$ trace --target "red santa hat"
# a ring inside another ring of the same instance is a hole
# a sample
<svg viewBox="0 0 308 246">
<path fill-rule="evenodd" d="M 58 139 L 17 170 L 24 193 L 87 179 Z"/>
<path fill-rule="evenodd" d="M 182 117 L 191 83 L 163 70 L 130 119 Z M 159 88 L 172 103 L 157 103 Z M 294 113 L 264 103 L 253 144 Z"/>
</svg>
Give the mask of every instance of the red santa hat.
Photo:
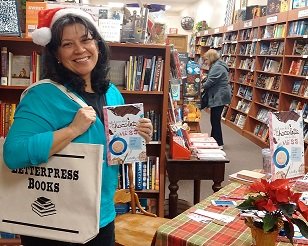
<svg viewBox="0 0 308 246">
<path fill-rule="evenodd" d="M 68 14 L 70 14 L 82 17 L 91 22 L 96 28 L 99 31 L 97 24 L 93 18 L 90 14 L 80 9 L 74 8 L 55 8 L 53 9 L 48 9 L 39 11 L 38 16 L 38 23 L 37 30 L 36 28 L 32 34 L 32 36 L 33 42 L 41 46 L 45 46 L 50 42 L 51 38 L 51 30 L 50 30 L 53 24 L 60 18 Z"/>
</svg>

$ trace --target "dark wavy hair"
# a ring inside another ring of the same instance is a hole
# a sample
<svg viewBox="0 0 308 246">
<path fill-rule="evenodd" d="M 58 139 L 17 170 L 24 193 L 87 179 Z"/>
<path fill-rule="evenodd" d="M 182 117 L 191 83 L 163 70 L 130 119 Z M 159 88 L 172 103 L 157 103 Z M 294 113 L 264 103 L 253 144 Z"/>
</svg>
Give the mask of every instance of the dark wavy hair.
<svg viewBox="0 0 308 246">
<path fill-rule="evenodd" d="M 51 29 L 51 40 L 45 48 L 43 52 L 43 78 L 50 79 L 68 87 L 72 90 L 78 93 L 85 91 L 85 80 L 78 75 L 65 67 L 60 63 L 59 63 L 56 55 L 59 47 L 60 47 L 63 34 L 64 27 L 75 24 L 81 24 L 85 27 L 86 35 L 90 33 L 92 37 L 97 43 L 99 52 L 98 56 L 98 60 L 91 74 L 91 83 L 93 91 L 103 95 L 107 90 L 110 84 L 110 80 L 106 78 L 109 71 L 109 63 L 110 55 L 109 48 L 105 41 L 102 38 L 93 24 L 86 19 L 80 16 L 72 14 L 68 14 L 58 19 L 53 25 Z"/>
</svg>

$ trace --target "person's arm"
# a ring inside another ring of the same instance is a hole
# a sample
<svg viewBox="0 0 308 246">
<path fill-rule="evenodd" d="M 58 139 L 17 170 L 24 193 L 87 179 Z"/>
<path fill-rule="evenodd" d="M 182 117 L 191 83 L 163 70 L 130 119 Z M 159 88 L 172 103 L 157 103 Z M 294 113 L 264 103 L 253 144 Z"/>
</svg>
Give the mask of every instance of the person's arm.
<svg viewBox="0 0 308 246">
<path fill-rule="evenodd" d="M 72 142 L 72 140 L 81 135 L 86 131 L 87 131 L 91 124 L 95 122 L 96 116 L 95 110 L 90 106 L 79 109 L 74 119 L 71 124 L 67 127 L 65 127 L 56 131 L 54 131 L 53 137 L 53 141 L 52 146 L 50 150 L 49 156 L 51 156 L 56 153 L 60 151 L 64 148 L 70 143 Z"/>
<path fill-rule="evenodd" d="M 204 86 L 205 91 L 206 90 L 211 87 L 212 87 L 219 82 L 220 79 L 222 74 L 221 68 L 218 66 L 214 66 L 216 67 L 213 67 L 209 73 L 207 78 L 203 86 Z"/>
</svg>

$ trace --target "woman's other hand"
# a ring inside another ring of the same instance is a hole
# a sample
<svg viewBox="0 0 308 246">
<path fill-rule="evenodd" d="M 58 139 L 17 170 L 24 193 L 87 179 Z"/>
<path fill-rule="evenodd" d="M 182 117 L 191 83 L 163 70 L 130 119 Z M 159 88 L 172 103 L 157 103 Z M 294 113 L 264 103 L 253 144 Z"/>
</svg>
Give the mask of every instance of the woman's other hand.
<svg viewBox="0 0 308 246">
<path fill-rule="evenodd" d="M 88 106 L 86 107 L 80 108 L 77 112 L 74 118 L 74 119 L 69 126 L 69 127 L 76 135 L 76 137 L 83 134 L 85 132 L 86 132 L 91 125 L 91 124 L 95 122 L 96 118 L 96 113 L 92 106 Z"/>
<path fill-rule="evenodd" d="M 138 133 L 145 139 L 146 143 L 148 143 L 152 140 L 153 130 L 153 126 L 151 120 L 147 118 L 141 118 L 138 123 L 137 128 Z"/>
</svg>

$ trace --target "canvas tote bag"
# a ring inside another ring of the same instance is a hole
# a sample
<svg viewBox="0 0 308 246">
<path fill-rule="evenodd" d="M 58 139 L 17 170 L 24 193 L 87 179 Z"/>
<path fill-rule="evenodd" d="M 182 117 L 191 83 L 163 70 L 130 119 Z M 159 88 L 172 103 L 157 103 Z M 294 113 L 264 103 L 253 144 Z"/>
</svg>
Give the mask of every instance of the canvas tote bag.
<svg viewBox="0 0 308 246">
<path fill-rule="evenodd" d="M 11 170 L 3 163 L 3 147 L 4 139 L 0 139 L 0 231 L 49 239 L 78 243 L 85 243 L 97 235 L 99 231 L 101 181 L 103 154 L 103 146 L 96 144 L 89 144 L 71 143 L 61 151 L 49 158 L 48 163 L 32 167 Z M 65 87 L 60 89 L 67 93 Z M 76 97 L 72 92 L 70 97 Z"/>
</svg>

